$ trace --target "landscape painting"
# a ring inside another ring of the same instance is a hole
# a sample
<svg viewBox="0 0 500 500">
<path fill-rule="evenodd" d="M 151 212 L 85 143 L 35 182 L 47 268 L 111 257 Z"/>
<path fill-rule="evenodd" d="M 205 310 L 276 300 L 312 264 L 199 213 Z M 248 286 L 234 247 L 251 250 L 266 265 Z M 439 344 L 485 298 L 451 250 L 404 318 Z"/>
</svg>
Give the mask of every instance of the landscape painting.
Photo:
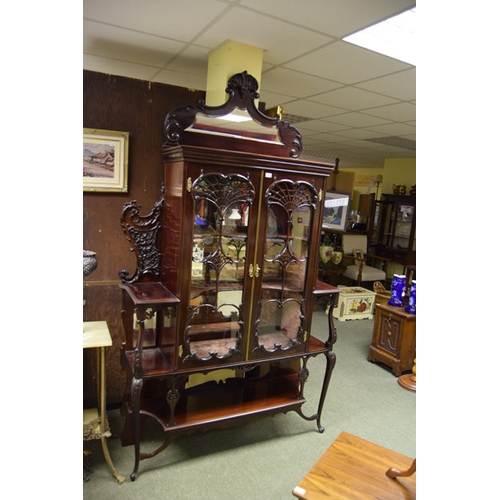
<svg viewBox="0 0 500 500">
<path fill-rule="evenodd" d="M 89 192 L 127 192 L 128 156 L 128 151 L 129 133 L 125 132 L 83 128 L 83 190 Z"/>
</svg>

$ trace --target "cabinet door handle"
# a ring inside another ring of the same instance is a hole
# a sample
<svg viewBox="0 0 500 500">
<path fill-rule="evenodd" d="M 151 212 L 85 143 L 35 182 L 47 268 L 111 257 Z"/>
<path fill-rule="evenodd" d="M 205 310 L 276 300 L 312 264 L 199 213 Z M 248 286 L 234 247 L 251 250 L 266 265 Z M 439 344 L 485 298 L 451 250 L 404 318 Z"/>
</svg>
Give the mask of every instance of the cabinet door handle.
<svg viewBox="0 0 500 500">
<path fill-rule="evenodd" d="M 250 278 L 258 278 L 260 274 L 260 268 L 258 264 L 255 265 L 255 269 L 252 263 L 249 266 L 248 274 Z"/>
</svg>

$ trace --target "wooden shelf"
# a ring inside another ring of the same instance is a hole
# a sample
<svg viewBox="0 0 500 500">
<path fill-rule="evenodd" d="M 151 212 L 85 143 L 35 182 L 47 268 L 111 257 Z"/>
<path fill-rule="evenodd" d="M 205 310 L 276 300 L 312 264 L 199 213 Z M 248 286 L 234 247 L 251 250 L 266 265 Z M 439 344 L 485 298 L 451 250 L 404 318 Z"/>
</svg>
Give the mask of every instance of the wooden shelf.
<svg viewBox="0 0 500 500">
<path fill-rule="evenodd" d="M 160 282 L 144 282 L 146 283 L 126 284 L 120 284 L 119 286 L 129 294 L 135 304 L 141 305 L 142 304 L 152 305 L 161 304 L 175 304 L 179 302 L 179 299 L 174 295 Z"/>
<path fill-rule="evenodd" d="M 163 349 L 155 347 L 153 348 L 144 348 L 142 352 L 141 362 L 144 378 L 149 378 L 164 375 L 172 372 L 173 370 L 170 364 L 168 363 L 166 353 L 169 349 L 165 348 Z M 134 366 L 134 350 L 130 351 L 125 351 L 124 355 L 129 365 L 131 371 L 133 372 Z"/>
<path fill-rule="evenodd" d="M 299 407 L 307 401 L 299 396 L 299 381 L 296 374 L 279 377 L 257 379 L 245 378 L 233 378 L 219 383 L 212 381 L 181 392 L 180 400 L 176 407 L 174 419 L 175 425 L 170 425 L 170 409 L 165 398 L 146 399 L 141 402 L 140 413 L 151 417 L 161 424 L 164 431 L 177 432 L 187 428 L 226 423 L 235 419 L 260 416 L 266 413 L 270 414 L 290 411 Z M 133 440 L 127 441 L 123 445 L 133 444 Z M 130 406 L 126 409 L 131 412 Z"/>
</svg>

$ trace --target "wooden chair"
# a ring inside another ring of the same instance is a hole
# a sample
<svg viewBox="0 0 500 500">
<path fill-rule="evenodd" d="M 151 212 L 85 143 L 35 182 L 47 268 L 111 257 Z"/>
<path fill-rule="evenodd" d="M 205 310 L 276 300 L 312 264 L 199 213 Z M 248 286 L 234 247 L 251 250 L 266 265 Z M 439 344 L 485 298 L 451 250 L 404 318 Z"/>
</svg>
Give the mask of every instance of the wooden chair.
<svg viewBox="0 0 500 500">
<path fill-rule="evenodd" d="M 367 248 L 367 235 L 353 234 L 346 233 L 342 237 L 342 242 L 344 253 L 344 261 L 346 268 L 342 275 L 347 278 L 355 282 L 359 286 L 363 282 L 372 282 L 379 281 L 384 283 L 386 278 L 387 264 L 390 259 L 368 253 Z M 377 262 L 379 263 L 379 267 L 375 267 Z"/>
</svg>

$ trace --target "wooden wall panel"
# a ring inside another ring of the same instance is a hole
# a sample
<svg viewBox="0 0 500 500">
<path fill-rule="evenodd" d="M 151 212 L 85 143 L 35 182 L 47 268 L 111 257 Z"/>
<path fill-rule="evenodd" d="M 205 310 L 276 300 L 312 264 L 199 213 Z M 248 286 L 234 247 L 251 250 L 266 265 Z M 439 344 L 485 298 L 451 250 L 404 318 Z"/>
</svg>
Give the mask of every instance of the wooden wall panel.
<svg viewBox="0 0 500 500">
<path fill-rule="evenodd" d="M 143 213 L 148 213 L 161 195 L 161 185 L 163 181 L 163 170 L 160 152 L 163 136 L 163 124 L 166 114 L 173 108 L 183 104 L 196 104 L 205 96 L 203 91 L 194 92 L 184 88 L 88 71 L 83 71 L 83 127 L 110 130 L 126 131 L 130 133 L 129 148 L 128 193 L 83 193 L 83 249 L 95 251 L 97 255 L 98 267 L 92 274 L 84 278 L 84 296 L 86 303 L 83 309 L 84 321 L 107 320 L 113 339 L 113 345 L 108 351 L 107 365 L 108 375 L 108 404 L 118 404 L 121 399 L 124 381 L 119 359 L 119 349 L 124 336 L 120 315 L 121 299 L 118 273 L 121 268 L 133 273 L 135 269 L 135 258 L 121 229 L 120 218 L 123 204 L 134 199 L 142 206 Z M 95 394 L 94 384 L 84 376 L 84 402 L 91 401 Z M 84 375 L 93 371 L 92 355 L 84 352 Z"/>
</svg>

